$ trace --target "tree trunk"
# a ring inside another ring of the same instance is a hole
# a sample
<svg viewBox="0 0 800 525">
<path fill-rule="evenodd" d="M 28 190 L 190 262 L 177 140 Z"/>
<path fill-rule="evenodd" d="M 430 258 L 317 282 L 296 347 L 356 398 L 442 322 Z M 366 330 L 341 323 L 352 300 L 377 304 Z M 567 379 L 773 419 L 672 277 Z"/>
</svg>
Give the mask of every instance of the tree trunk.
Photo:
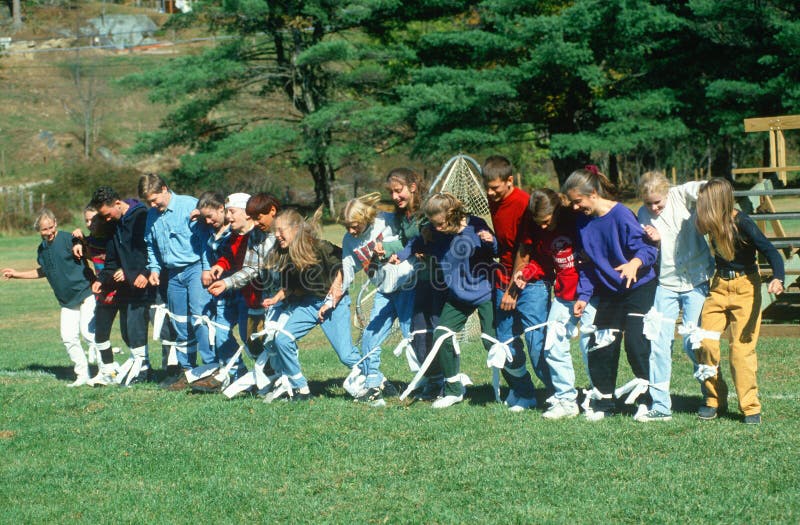
<svg viewBox="0 0 800 525">
<path fill-rule="evenodd" d="M 13 23 L 12 27 L 16 30 L 21 28 L 23 24 L 22 23 L 21 4 L 21 0 L 12 0 L 12 17 Z"/>
</svg>

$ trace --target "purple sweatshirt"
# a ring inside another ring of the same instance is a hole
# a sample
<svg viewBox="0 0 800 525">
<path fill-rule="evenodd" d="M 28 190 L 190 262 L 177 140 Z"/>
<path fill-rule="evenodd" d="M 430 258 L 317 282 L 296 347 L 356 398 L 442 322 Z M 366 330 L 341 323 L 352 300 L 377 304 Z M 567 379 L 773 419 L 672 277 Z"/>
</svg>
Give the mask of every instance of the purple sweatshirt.
<svg viewBox="0 0 800 525">
<path fill-rule="evenodd" d="M 627 291 L 626 282 L 614 268 L 628 262 L 634 258 L 638 258 L 643 262 L 637 273 L 637 281 L 631 284 L 630 289 L 637 288 L 657 278 L 654 268 L 658 253 L 657 248 L 646 241 L 646 234 L 631 210 L 617 202 L 609 212 L 600 217 L 580 216 L 577 221 L 580 260 L 579 269 L 578 300 L 587 301 L 594 295 L 607 296 Z"/>
</svg>

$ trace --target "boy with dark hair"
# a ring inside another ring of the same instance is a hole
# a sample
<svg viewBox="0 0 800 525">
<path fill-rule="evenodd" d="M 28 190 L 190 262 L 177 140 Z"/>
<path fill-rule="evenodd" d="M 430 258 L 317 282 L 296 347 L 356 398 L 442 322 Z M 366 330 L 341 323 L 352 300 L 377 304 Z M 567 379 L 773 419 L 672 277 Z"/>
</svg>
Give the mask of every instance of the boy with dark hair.
<svg viewBox="0 0 800 525">
<path fill-rule="evenodd" d="M 248 199 L 245 208 L 245 213 L 253 222 L 253 227 L 243 234 L 243 238 L 229 257 L 222 258 L 216 263 L 225 271 L 234 272 L 211 284 L 208 289 L 212 295 L 218 296 L 227 290 L 241 290 L 248 307 L 246 347 L 251 355 L 255 358 L 264 350 L 261 339 L 251 340 L 250 337 L 263 329 L 265 320 L 265 311 L 262 303 L 264 290 L 269 288 L 271 284 L 270 279 L 265 275 L 264 264 L 267 255 L 275 244 L 275 238 L 271 231 L 273 222 L 281 206 L 276 197 L 266 193 L 257 193 Z"/>
<path fill-rule="evenodd" d="M 92 385 L 101 386 L 124 381 L 127 385 L 148 380 L 150 373 L 150 367 L 147 344 L 149 309 L 154 300 L 155 290 L 148 285 L 147 250 L 144 237 L 147 209 L 139 202 L 132 199 L 123 200 L 112 187 L 102 186 L 96 190 L 90 203 L 97 211 L 100 218 L 115 225 L 111 241 L 107 246 L 105 265 L 98 274 L 98 279 L 92 286 L 94 293 L 100 294 L 115 290 L 115 302 L 97 310 L 96 317 L 96 338 L 102 361 L 98 374 L 92 381 Z M 111 351 L 110 334 L 114 319 L 119 311 L 120 315 L 120 329 L 123 340 L 130 347 L 131 357 L 123 366 L 119 374 Z"/>
<path fill-rule="evenodd" d="M 497 240 L 500 265 L 495 274 L 494 302 L 495 306 L 495 325 L 498 340 L 505 341 L 523 333 L 523 329 L 546 322 L 549 306 L 550 284 L 542 279 L 530 283 L 520 291 L 512 281 L 513 272 L 527 262 L 527 257 L 515 257 L 518 238 L 530 221 L 528 209 L 529 194 L 514 185 L 513 166 L 507 158 L 495 154 L 487 158 L 482 167 L 483 182 L 486 189 L 494 229 Z M 503 368 L 503 374 L 510 388 L 506 403 L 511 411 L 522 411 L 536 406 L 532 379 L 524 364 L 526 360 L 521 339 L 516 337 L 510 346 L 513 359 Z M 534 370 L 546 387 L 550 386 L 549 371 L 542 355 L 544 343 L 543 330 L 534 330 L 527 333 L 525 337 Z"/>
</svg>

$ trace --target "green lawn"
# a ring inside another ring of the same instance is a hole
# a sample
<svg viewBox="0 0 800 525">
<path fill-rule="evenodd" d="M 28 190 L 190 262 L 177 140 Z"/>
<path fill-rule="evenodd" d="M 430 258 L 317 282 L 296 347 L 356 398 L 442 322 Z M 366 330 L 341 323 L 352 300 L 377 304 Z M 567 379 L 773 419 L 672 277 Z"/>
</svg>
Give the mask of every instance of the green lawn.
<svg viewBox="0 0 800 525">
<path fill-rule="evenodd" d="M 555 422 L 543 421 L 540 410 L 514 415 L 493 403 L 484 350 L 475 343 L 464 345 L 464 370 L 476 381 L 463 404 L 439 412 L 422 403 L 406 406 L 392 399 L 383 410 L 353 404 L 340 385 L 347 373 L 318 329 L 301 342 L 301 358 L 316 399 L 306 404 L 264 403 L 254 398 L 227 400 L 222 396 L 164 392 L 149 384 L 133 388 L 67 389 L 72 369 L 58 337 L 58 307 L 45 281 L 0 281 L 0 458 L 0 523 L 34 523 L 79 521 L 88 523 L 435 522 L 557 523 L 622 522 L 679 523 L 797 523 L 800 519 L 800 476 L 797 465 L 800 442 L 800 342 L 788 339 L 761 339 L 759 349 L 764 424 L 755 428 L 741 424 L 739 413 L 701 424 L 693 414 L 700 403 L 699 388 L 691 377 L 689 362 L 676 345 L 673 383 L 675 416 L 671 423 L 639 424 L 626 415 L 596 423 L 578 419 Z M 32 268 L 37 237 L 0 239 L 0 267 Z M 385 373 L 398 383 L 411 379 L 404 362 L 384 350 Z M 622 367 L 619 384 L 631 377 L 628 367 Z M 585 374 L 579 372 L 579 384 L 586 384 Z"/>
</svg>

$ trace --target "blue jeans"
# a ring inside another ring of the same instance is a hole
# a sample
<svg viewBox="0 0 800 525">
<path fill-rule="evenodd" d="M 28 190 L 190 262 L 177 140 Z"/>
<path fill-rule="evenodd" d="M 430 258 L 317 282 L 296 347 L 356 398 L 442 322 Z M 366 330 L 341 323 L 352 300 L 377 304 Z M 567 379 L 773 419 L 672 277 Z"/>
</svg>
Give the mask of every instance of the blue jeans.
<svg viewBox="0 0 800 525">
<path fill-rule="evenodd" d="M 203 315 L 212 297 L 203 286 L 201 280 L 201 263 L 196 263 L 182 268 L 168 269 L 167 299 L 169 311 L 174 315 L 188 318 L 185 322 L 171 318 L 171 322 L 175 330 L 176 338 L 177 358 L 181 367 L 187 369 L 196 366 L 198 349 L 203 363 L 210 364 L 216 362 L 215 354 L 208 340 L 208 327 L 204 325 L 193 326 L 194 320 L 193 315 Z"/>
<path fill-rule="evenodd" d="M 504 291 L 500 289 L 495 289 L 494 297 L 496 338 L 503 342 L 514 336 L 522 334 L 525 328 L 546 322 L 550 299 L 550 284 L 544 281 L 529 282 L 519 293 L 515 309 L 510 311 L 501 310 L 500 305 Z M 513 360 L 504 367 L 503 374 L 510 387 L 519 398 L 534 398 L 534 389 L 531 376 L 525 368 L 526 360 L 521 339 L 517 337 L 511 345 Z M 537 329 L 527 333 L 525 337 L 534 373 L 544 384 L 546 391 L 551 392 L 553 387 L 549 369 L 544 358 L 544 329 Z"/>
<path fill-rule="evenodd" d="M 661 327 L 658 338 L 652 342 L 651 347 L 649 380 L 652 403 L 651 409 L 667 414 L 671 414 L 671 400 L 669 392 L 672 358 L 672 349 L 674 338 L 674 324 L 663 323 Z M 682 309 L 682 321 L 684 325 L 691 323 L 698 325 L 703 306 L 709 290 L 709 282 L 705 282 L 686 292 L 677 292 L 671 291 L 659 285 L 656 291 L 654 306 L 663 316 L 677 320 L 679 313 Z M 688 338 L 684 338 L 683 343 L 684 350 L 696 368 L 697 364 L 694 352 L 689 343 Z"/>
<path fill-rule="evenodd" d="M 371 320 L 365 329 L 362 338 L 361 356 L 365 355 L 373 349 L 378 349 L 361 364 L 362 371 L 366 377 L 365 388 L 379 387 L 382 383 L 385 376 L 380 372 L 381 352 L 380 346 L 388 336 L 395 318 L 399 320 L 402 336 L 407 338 L 410 333 L 411 320 L 414 301 L 414 289 L 400 290 L 387 294 L 376 292 L 370 316 Z"/>
<path fill-rule="evenodd" d="M 578 335 L 578 322 L 583 326 L 593 325 L 596 308 L 596 300 L 588 302 L 580 318 L 578 318 L 572 314 L 575 301 L 570 301 L 555 297 L 553 301 L 549 312 L 548 321 L 566 321 L 566 337 L 556 339 L 554 346 L 545 352 L 545 359 L 550 370 L 554 389 L 554 394 L 557 399 L 574 401 L 577 397 L 577 391 L 575 387 L 575 374 L 570 349 L 570 339 Z M 579 346 L 585 365 L 590 335 L 580 333 Z"/>
<path fill-rule="evenodd" d="M 213 319 L 217 324 L 227 327 L 227 330 L 217 327 L 215 333 L 215 349 L 218 362 L 223 366 L 227 365 L 238 349 L 239 344 L 235 336 L 235 328 L 238 324 L 240 340 L 246 341 L 248 310 L 243 296 L 237 290 L 230 293 L 226 293 L 216 299 L 216 310 Z M 247 372 L 241 354 L 230 370 L 230 375 L 234 379 Z"/>
<path fill-rule="evenodd" d="M 285 310 L 290 316 L 284 327 L 284 331 L 294 335 L 290 337 L 283 333 L 277 333 L 273 343 L 276 353 L 273 365 L 276 371 L 288 377 L 293 389 L 305 388 L 308 384 L 301 371 L 297 342 L 318 324 L 318 312 L 324 302 L 323 298 L 312 296 L 306 296 L 291 304 L 281 303 L 272 308 L 280 308 L 281 311 L 276 312 L 276 318 Z M 320 326 L 343 364 L 350 369 L 361 358 L 359 349 L 352 344 L 350 325 L 350 296 L 345 294 L 335 308 L 330 311 Z"/>
</svg>

